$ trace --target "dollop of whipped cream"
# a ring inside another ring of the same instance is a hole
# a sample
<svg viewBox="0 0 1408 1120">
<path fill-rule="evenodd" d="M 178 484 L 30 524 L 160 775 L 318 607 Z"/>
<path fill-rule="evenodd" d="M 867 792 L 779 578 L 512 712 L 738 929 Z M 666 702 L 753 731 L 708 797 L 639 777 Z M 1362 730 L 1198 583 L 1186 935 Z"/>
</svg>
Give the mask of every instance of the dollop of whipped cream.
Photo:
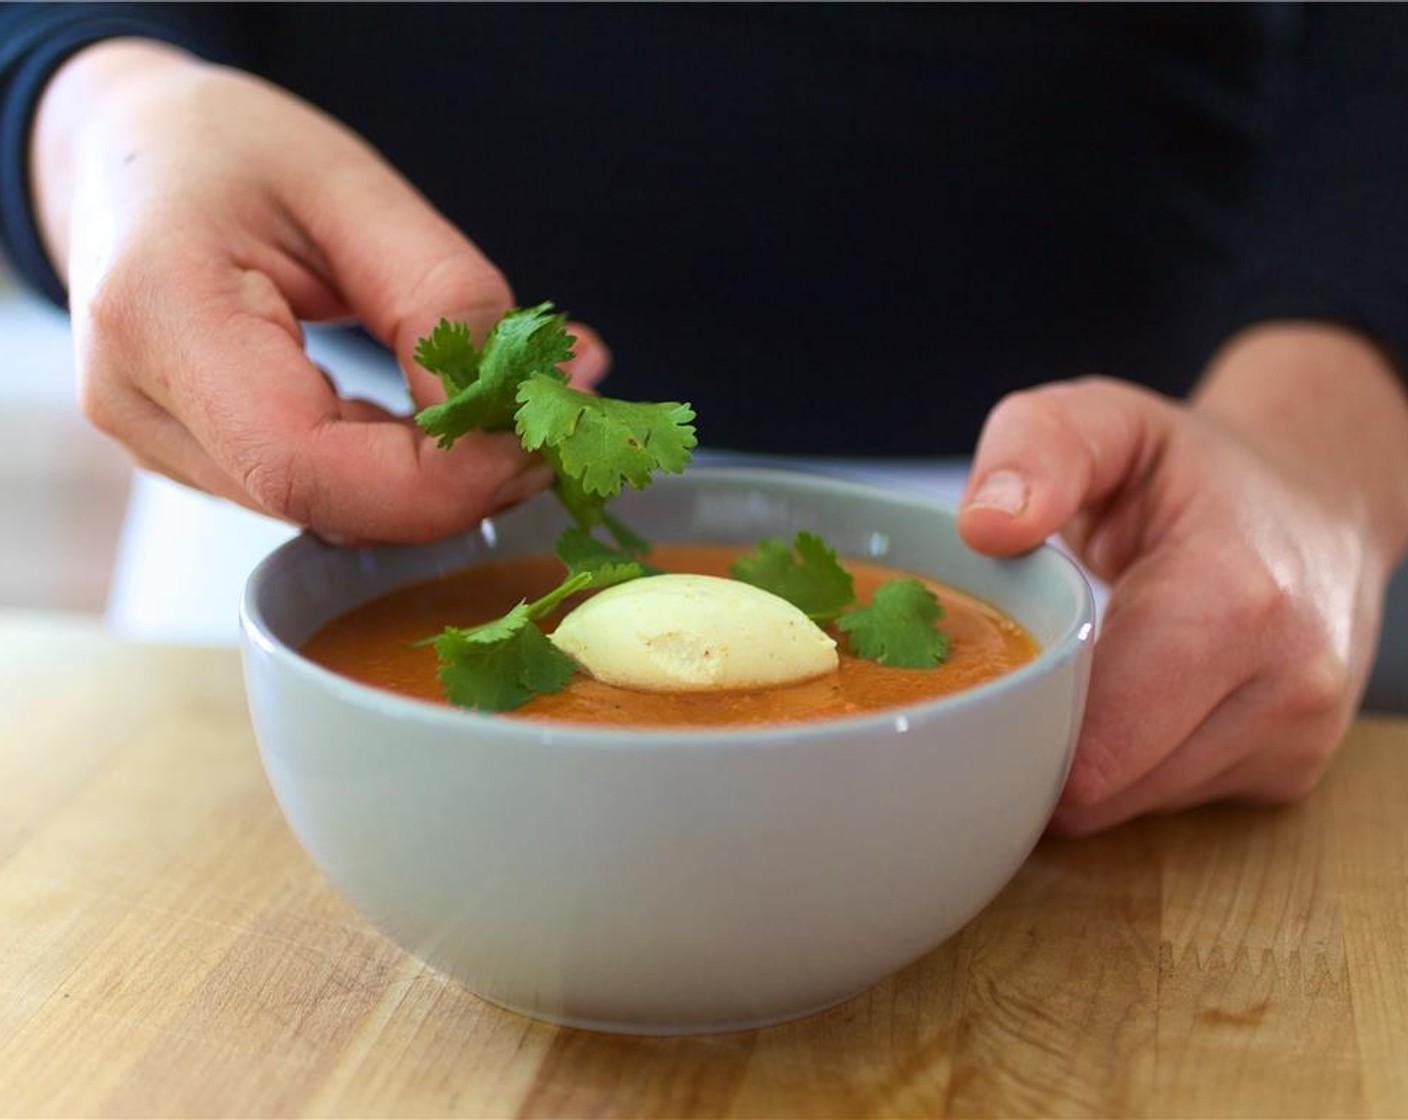
<svg viewBox="0 0 1408 1120">
<path fill-rule="evenodd" d="M 703 691 L 767 687 L 806 680 L 837 669 L 836 643 L 797 607 L 774 594 L 741 581 L 697 574 L 664 574 L 636 579 L 600 592 L 567 614 L 550 639 L 596 679 L 620 687 L 644 691 Z"/>
</svg>

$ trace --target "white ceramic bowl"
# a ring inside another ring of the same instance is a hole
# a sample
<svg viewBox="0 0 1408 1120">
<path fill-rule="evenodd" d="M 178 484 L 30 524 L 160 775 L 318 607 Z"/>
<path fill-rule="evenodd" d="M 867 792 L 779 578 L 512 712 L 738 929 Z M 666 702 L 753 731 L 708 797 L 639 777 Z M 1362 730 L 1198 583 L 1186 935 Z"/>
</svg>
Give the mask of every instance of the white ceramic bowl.
<svg viewBox="0 0 1408 1120">
<path fill-rule="evenodd" d="M 1045 648 L 1039 658 L 1001 679 L 952 697 L 868 717 L 766 730 L 718 731 L 607 730 L 544 725 L 454 710 L 382 692 L 334 675 L 298 655 L 303 640 L 331 617 L 392 589 L 496 557 L 548 550 L 564 521 L 553 500 L 539 499 L 457 538 L 429 546 L 337 550 L 304 536 L 276 550 L 251 576 L 242 607 L 243 652 L 249 701 L 265 767 L 283 812 L 317 866 L 363 915 L 399 944 L 494 1003 L 555 1022 L 632 1033 L 685 1033 L 755 1026 L 796 1017 L 844 1001 L 932 949 L 977 913 L 1015 873 L 1043 831 L 1067 771 L 1083 708 L 1092 642 L 1093 604 L 1086 581 L 1068 559 L 1050 547 L 1006 562 L 979 557 L 960 544 L 950 512 L 916 496 L 813 476 L 759 470 L 699 468 L 620 499 L 620 514 L 652 537 L 748 543 L 805 529 L 820 532 L 842 552 L 933 575 L 996 604 L 1025 625 Z"/>
</svg>

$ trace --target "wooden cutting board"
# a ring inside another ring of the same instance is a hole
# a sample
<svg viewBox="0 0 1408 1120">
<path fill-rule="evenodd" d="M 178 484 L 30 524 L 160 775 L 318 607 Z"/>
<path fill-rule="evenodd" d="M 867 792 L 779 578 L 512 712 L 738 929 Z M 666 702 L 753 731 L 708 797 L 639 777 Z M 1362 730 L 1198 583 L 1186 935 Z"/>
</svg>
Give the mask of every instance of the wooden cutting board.
<svg viewBox="0 0 1408 1120">
<path fill-rule="evenodd" d="M 31 1116 L 838 1116 L 1408 1116 L 1408 720 L 1362 719 L 1328 779 L 1306 804 L 1281 812 L 1212 809 L 1137 823 L 1087 842 L 1044 842 L 1001 896 L 953 940 L 852 1003 L 794 1025 L 708 1037 L 645 1040 L 556 1028 L 492 1008 L 407 956 L 366 926 L 319 878 L 284 825 L 260 771 L 233 652 L 122 644 L 82 621 L 0 614 L 0 1115 Z"/>
</svg>

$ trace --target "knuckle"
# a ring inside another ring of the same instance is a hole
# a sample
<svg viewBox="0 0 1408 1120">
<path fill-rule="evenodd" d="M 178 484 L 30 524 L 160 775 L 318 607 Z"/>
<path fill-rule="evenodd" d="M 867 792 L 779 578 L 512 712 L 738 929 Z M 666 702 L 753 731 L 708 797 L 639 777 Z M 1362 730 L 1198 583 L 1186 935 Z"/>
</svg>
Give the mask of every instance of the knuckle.
<svg viewBox="0 0 1408 1120">
<path fill-rule="evenodd" d="M 1009 442 L 1014 438 L 1019 438 L 1025 443 L 1049 443 L 1053 441 L 1064 441 L 1064 435 L 1069 429 L 1066 403 L 1052 385 L 1012 391 L 1001 397 L 991 410 L 985 423 L 980 445 L 1001 439 Z"/>
<path fill-rule="evenodd" d="M 1023 431 L 1032 440 L 1059 440 L 1073 450 L 1092 456 L 1091 447 L 1081 445 L 1080 434 L 1086 426 L 1093 403 L 1098 404 L 1101 398 L 1110 398 L 1107 402 L 1130 399 L 1129 387 L 1119 386 L 1109 378 L 1092 375 L 1084 378 L 1047 383 L 1010 392 L 1001 397 L 990 413 L 989 425 Z"/>
<path fill-rule="evenodd" d="M 1327 718 L 1340 712 L 1351 689 L 1351 674 L 1345 661 L 1327 649 L 1304 660 L 1288 688 L 1287 714 L 1298 721 Z"/>
<path fill-rule="evenodd" d="M 109 269 L 98 281 L 92 292 L 82 306 L 81 313 L 87 324 L 87 332 L 93 344 L 99 347 L 112 344 L 133 337 L 143 319 L 148 286 L 140 270 L 130 265 L 120 264 Z"/>
<path fill-rule="evenodd" d="M 1257 565 L 1247 565 L 1239 571 L 1229 567 L 1229 575 L 1235 580 L 1233 593 L 1226 597 L 1225 607 L 1230 630 L 1251 635 L 1259 634 L 1276 625 L 1283 616 L 1289 604 L 1288 593 L 1267 570 Z"/>
<path fill-rule="evenodd" d="M 428 311 L 433 315 L 452 313 L 462 315 L 482 312 L 486 318 L 497 318 L 513 301 L 513 293 L 503 273 L 486 260 L 472 253 L 452 251 L 431 263 L 393 308 L 392 317 L 398 332 L 414 326 Z"/>
<path fill-rule="evenodd" d="M 1333 743 L 1327 738 L 1314 738 L 1286 748 L 1276 758 L 1276 770 L 1261 789 L 1253 790 L 1248 800 L 1267 805 L 1287 805 L 1303 800 L 1317 788 L 1329 767 L 1333 754 Z"/>
<path fill-rule="evenodd" d="M 1090 815 L 1090 811 L 1102 805 L 1115 791 L 1115 782 L 1110 759 L 1097 750 L 1083 749 L 1076 754 L 1061 797 L 1063 816 L 1078 821 Z"/>
<path fill-rule="evenodd" d="M 1328 751 L 1318 751 L 1314 755 L 1298 759 L 1294 759 L 1276 794 L 1282 803 L 1289 803 L 1302 800 L 1310 795 L 1318 787 L 1328 768 L 1330 755 Z"/>
<path fill-rule="evenodd" d="M 1125 403 L 1140 401 L 1144 402 L 1162 399 L 1159 395 L 1144 387 L 1105 374 L 1087 373 L 1057 383 L 1053 386 L 1067 395 L 1078 393 L 1082 395 L 1096 394 L 1116 402 Z"/>
<path fill-rule="evenodd" d="M 92 426 L 106 435 L 114 436 L 118 434 L 118 412 L 113 400 L 113 393 L 102 377 L 89 370 L 80 369 L 77 394 L 78 406 L 81 413 Z"/>
<path fill-rule="evenodd" d="M 180 272 L 179 261 L 173 264 L 170 253 L 163 249 L 140 259 L 127 255 L 115 261 L 96 280 L 90 292 L 74 301 L 72 316 L 76 366 L 79 379 L 79 405 L 94 423 L 107 419 L 119 387 L 146 384 L 160 392 L 166 387 L 173 345 L 164 325 L 171 316 L 157 313 L 162 304 L 162 274 Z"/>
<path fill-rule="evenodd" d="M 241 485 L 250 498 L 271 515 L 301 525 L 310 525 L 316 505 L 313 494 L 312 474 L 306 467 L 307 458 L 295 447 L 274 447 L 264 446 L 254 450 L 241 474 Z"/>
<path fill-rule="evenodd" d="M 1106 375 L 1093 373 L 1080 376 L 1058 384 L 1068 396 L 1079 397 L 1083 406 L 1094 402 L 1111 411 L 1130 416 L 1155 415 L 1164 414 L 1179 407 L 1174 399 L 1149 387 Z"/>
<path fill-rule="evenodd" d="M 238 273 L 238 303 L 234 314 L 248 316 L 276 323 L 302 344 L 304 339 L 302 326 L 297 319 L 286 298 L 272 278 L 262 271 L 250 268 L 242 268 Z"/>
<path fill-rule="evenodd" d="M 1355 686 L 1350 663 L 1337 651 L 1332 636 L 1310 616 L 1295 594 L 1264 571 L 1243 572 L 1236 595 L 1227 604 L 1230 633 L 1244 634 L 1257 643 L 1267 679 L 1275 682 L 1274 707 L 1283 720 L 1296 723 L 1333 718 L 1345 708 Z"/>
<path fill-rule="evenodd" d="M 1067 380 L 1064 384 L 1074 387 L 1113 392 L 1124 392 L 1129 388 L 1128 384 L 1107 375 L 1093 372 L 1076 376 Z"/>
<path fill-rule="evenodd" d="M 992 409 L 992 416 L 995 420 L 1010 421 L 1031 416 L 1044 417 L 1054 416 L 1058 412 L 1054 396 L 1049 387 L 1038 387 L 1012 391 L 1003 395 Z"/>
</svg>

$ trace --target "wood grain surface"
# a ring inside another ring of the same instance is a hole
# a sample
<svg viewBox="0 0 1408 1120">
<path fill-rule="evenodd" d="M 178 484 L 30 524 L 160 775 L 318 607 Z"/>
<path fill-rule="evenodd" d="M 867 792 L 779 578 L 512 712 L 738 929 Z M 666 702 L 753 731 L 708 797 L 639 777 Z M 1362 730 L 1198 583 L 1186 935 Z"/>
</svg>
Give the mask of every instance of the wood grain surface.
<svg viewBox="0 0 1408 1120">
<path fill-rule="evenodd" d="M 1358 722 L 1323 788 L 1297 809 L 1271 812 L 1218 808 L 1140 822 L 1087 842 L 1044 842 L 1001 896 L 954 939 L 855 1001 L 794 1025 L 708 1037 L 645 1040 L 555 1028 L 491 1007 L 423 966 L 367 927 L 319 878 L 285 826 L 263 778 L 245 712 L 237 656 L 228 651 L 122 645 L 79 620 L 0 614 L 0 1116 L 480 1116 L 511 1117 L 1408 1116 L 1408 721 Z"/>
</svg>

